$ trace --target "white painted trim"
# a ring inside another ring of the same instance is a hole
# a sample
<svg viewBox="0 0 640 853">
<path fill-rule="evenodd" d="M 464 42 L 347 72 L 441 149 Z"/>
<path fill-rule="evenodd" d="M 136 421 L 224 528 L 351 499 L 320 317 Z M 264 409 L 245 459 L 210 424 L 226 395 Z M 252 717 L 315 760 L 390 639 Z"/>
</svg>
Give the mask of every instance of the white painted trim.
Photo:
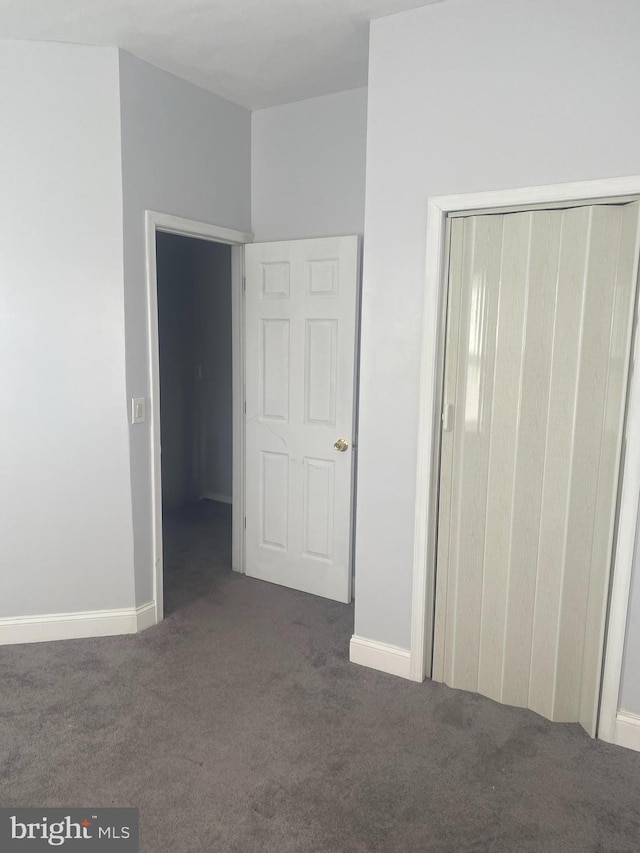
<svg viewBox="0 0 640 853">
<path fill-rule="evenodd" d="M 436 197 L 431 197 L 430 202 L 443 212 L 452 213 L 489 209 L 509 209 L 521 206 L 525 208 L 533 206 L 569 202 L 588 202 L 614 198 L 623 200 L 629 197 L 640 195 L 640 175 L 591 181 L 548 185 Z"/>
<path fill-rule="evenodd" d="M 609 199 L 624 200 L 640 197 L 640 175 L 610 179 L 432 198 L 428 200 L 426 277 L 423 327 L 414 549 L 411 636 L 411 678 L 418 679 L 428 671 L 433 627 L 433 591 L 435 571 L 434 524 L 437 493 L 437 462 L 433 449 L 437 446 L 440 412 L 435 409 L 443 376 L 438 375 L 438 345 L 443 333 L 441 305 L 446 296 L 446 270 L 443 261 L 446 239 L 447 216 L 466 211 L 503 210 L 561 203 L 591 203 Z M 627 445 L 622 470 L 622 484 L 615 558 L 613 567 L 598 736 L 605 740 L 615 741 L 618 722 L 618 705 L 627 614 L 640 486 L 640 371 L 635 371 L 631 378 L 626 428 Z M 638 364 L 638 336 L 636 332 L 635 359 Z"/>
<path fill-rule="evenodd" d="M 361 637 L 353 635 L 350 642 L 350 662 L 408 679 L 412 679 L 412 670 L 409 650 L 392 645 L 378 642 Z"/>
<path fill-rule="evenodd" d="M 152 212 L 146 210 L 145 222 L 147 322 L 149 386 L 150 450 L 151 458 L 152 548 L 153 594 L 156 609 L 155 616 L 156 624 L 163 619 L 163 557 L 162 534 L 162 498 L 160 444 L 160 408 L 159 347 L 157 283 L 156 244 L 156 221 Z"/>
<path fill-rule="evenodd" d="M 108 636 L 137 633 L 155 624 L 156 602 L 150 602 L 138 608 L 129 608 L 95 611 L 49 614 L 33 616 L 0 618 L 0 645 L 31 643 Z"/>
<path fill-rule="evenodd" d="M 232 473 L 232 570 L 239 573 L 245 573 L 245 386 L 245 314 L 244 291 L 245 274 L 244 269 L 244 245 L 233 245 L 232 250 L 232 420 L 233 450 Z M 251 242 L 252 238 L 244 242 Z"/>
<path fill-rule="evenodd" d="M 232 497 L 227 495 L 221 495 L 223 494 L 207 491 L 203 491 L 200 495 L 200 500 L 208 500 L 228 504 L 232 504 Z"/>
<path fill-rule="evenodd" d="M 351 601 L 355 601 L 356 540 L 357 493 L 358 483 L 359 409 L 359 394 L 361 365 L 360 361 L 362 318 L 362 293 L 363 281 L 362 276 L 363 242 L 362 238 L 356 235 L 357 243 L 356 300 L 355 313 L 354 348 L 353 401 L 352 424 L 352 450 L 353 454 L 351 476 L 350 525 L 350 547 L 349 551 L 350 569 L 350 579 L 349 596 Z"/>
<path fill-rule="evenodd" d="M 442 376 L 438 376 L 438 352 L 442 333 L 443 304 L 446 292 L 446 268 L 444 262 L 446 235 L 446 213 L 432 199 L 428 205 L 426 276 L 423 322 L 416 494 L 411 632 L 412 679 L 420 681 L 431 674 L 433 629 L 435 562 L 435 542 L 437 527 L 437 485 L 438 464 L 436 456 L 439 446 L 439 388 L 442 384 Z"/>
<path fill-rule="evenodd" d="M 147 210 L 145 214 L 147 315 L 149 382 L 149 409 L 151 441 L 151 485 L 154 597 L 155 605 L 155 623 L 163 619 L 162 490 L 160 448 L 160 391 L 156 251 L 156 232 L 160 231 L 232 245 L 232 311 L 233 461 L 233 502 L 234 510 L 232 520 L 233 570 L 244 572 L 244 353 L 243 245 L 254 240 L 251 234 L 163 213 Z"/>
<path fill-rule="evenodd" d="M 638 751 L 640 751 L 640 715 L 635 714 L 621 709 L 617 714 L 615 722 L 615 730 L 614 737 L 612 742 L 619 746 Z"/>
<path fill-rule="evenodd" d="M 151 220 L 157 230 L 170 233 L 232 245 L 240 245 L 253 242 L 253 235 L 248 233 L 168 214 L 151 211 L 146 211 L 147 221 Z"/>
<path fill-rule="evenodd" d="M 137 632 L 141 632 L 157 624 L 156 611 L 156 605 L 154 600 L 137 608 L 136 609 L 136 622 Z"/>
</svg>

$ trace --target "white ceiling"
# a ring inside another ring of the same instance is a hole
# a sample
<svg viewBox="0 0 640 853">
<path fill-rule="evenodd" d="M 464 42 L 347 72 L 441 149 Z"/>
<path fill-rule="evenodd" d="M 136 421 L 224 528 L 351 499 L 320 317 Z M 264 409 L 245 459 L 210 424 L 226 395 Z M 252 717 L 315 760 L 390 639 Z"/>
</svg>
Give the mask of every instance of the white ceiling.
<svg viewBox="0 0 640 853">
<path fill-rule="evenodd" d="M 367 85 L 368 23 L 371 19 L 424 5 L 435 0 L 0 0 L 0 37 L 118 46 L 153 64 L 251 109 L 275 105 Z"/>
</svg>

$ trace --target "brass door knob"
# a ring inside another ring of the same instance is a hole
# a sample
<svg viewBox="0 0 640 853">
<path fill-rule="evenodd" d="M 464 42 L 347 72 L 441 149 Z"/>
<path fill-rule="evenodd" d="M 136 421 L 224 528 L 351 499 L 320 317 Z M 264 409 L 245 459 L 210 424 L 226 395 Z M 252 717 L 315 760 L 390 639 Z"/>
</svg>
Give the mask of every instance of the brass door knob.
<svg viewBox="0 0 640 853">
<path fill-rule="evenodd" d="M 334 449 L 339 452 L 344 452 L 348 449 L 349 445 L 347 441 L 343 438 L 339 438 L 334 444 Z"/>
</svg>

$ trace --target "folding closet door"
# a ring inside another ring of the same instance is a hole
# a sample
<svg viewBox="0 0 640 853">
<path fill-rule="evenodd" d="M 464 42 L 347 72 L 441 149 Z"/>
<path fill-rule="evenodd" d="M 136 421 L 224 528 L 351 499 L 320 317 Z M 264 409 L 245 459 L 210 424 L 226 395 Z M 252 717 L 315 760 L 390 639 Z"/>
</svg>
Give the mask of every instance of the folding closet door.
<svg viewBox="0 0 640 853">
<path fill-rule="evenodd" d="M 620 461 L 638 255 L 639 204 L 601 205 L 453 218 L 451 231 L 438 532 L 436 611 L 433 676 L 451 686 L 477 692 L 507 704 L 528 707 L 553 720 L 578 722 L 595 735 Z"/>
</svg>

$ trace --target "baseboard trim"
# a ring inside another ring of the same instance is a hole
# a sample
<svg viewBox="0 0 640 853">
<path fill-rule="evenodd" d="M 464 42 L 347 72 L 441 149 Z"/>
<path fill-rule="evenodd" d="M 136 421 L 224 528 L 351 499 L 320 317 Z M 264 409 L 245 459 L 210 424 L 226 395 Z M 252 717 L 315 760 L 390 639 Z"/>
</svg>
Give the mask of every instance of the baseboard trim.
<svg viewBox="0 0 640 853">
<path fill-rule="evenodd" d="M 156 614 L 156 605 L 155 601 L 151 601 L 137 608 L 136 609 L 136 616 L 137 632 L 141 632 L 151 627 L 157 623 Z"/>
<path fill-rule="evenodd" d="M 48 614 L 33 616 L 0 618 L 0 645 L 31 643 L 118 635 L 136 633 L 156 624 L 155 602 L 149 602 L 137 608 L 128 608 L 96 611 Z"/>
<path fill-rule="evenodd" d="M 409 650 L 392 645 L 378 642 L 355 635 L 350 640 L 350 662 L 408 679 L 412 679 L 410 654 Z"/>
<path fill-rule="evenodd" d="M 614 741 L 617 745 L 631 749 L 636 751 L 640 751 L 640 716 L 631 712 L 620 710 L 617 715 L 615 725 L 615 736 Z"/>
<path fill-rule="evenodd" d="M 204 499 L 228 504 L 232 504 L 232 497 L 214 492 L 204 491 L 200 495 L 200 499 L 204 501 Z"/>
</svg>

